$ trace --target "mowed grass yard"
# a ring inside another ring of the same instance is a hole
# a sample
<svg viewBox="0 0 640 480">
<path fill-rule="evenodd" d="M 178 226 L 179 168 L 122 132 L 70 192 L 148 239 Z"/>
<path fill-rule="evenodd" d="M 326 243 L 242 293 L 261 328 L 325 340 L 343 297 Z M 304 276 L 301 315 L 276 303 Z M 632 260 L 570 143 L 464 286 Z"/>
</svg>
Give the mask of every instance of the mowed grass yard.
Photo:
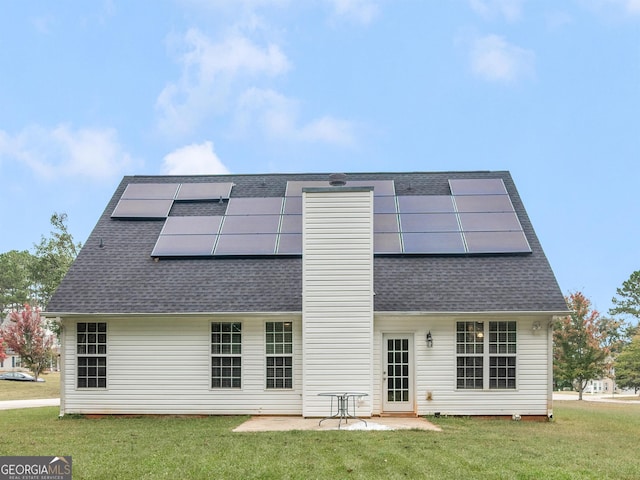
<svg viewBox="0 0 640 480">
<path fill-rule="evenodd" d="M 59 372 L 47 372 L 39 376 L 46 381 L 42 383 L 11 381 L 6 381 L 0 380 L 0 401 L 10 400 L 57 398 L 60 396 L 60 376 Z"/>
<path fill-rule="evenodd" d="M 112 417 L 96 419 L 73 416 L 58 419 L 58 409 L 53 407 L 0 411 L 0 455 L 72 455 L 74 480 L 91 479 L 371 479 L 379 478 L 402 479 L 640 479 L 640 457 L 637 452 L 640 435 L 640 405 L 566 401 L 555 403 L 554 421 L 542 423 L 466 418 L 446 418 L 430 419 L 444 431 L 313 431 L 233 433 L 232 429 L 244 421 L 245 417 Z"/>
</svg>

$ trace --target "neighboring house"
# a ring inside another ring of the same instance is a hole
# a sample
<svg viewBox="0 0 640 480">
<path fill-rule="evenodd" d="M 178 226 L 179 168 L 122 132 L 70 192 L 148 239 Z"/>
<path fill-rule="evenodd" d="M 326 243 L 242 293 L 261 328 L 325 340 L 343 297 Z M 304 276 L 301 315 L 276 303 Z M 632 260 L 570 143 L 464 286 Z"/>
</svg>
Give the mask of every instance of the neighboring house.
<svg viewBox="0 0 640 480">
<path fill-rule="evenodd" d="M 62 324 L 62 378 L 61 413 L 142 414 L 280 414 L 322 417 L 329 412 L 329 398 L 317 394 L 325 392 L 361 392 L 367 394 L 356 403 L 359 416 L 406 414 L 552 416 L 552 317 L 567 314 L 567 306 L 508 171 L 437 173 L 358 173 L 330 176 L 326 174 L 284 174 L 192 176 L 125 176 L 46 310 Z"/>
<path fill-rule="evenodd" d="M 30 371 L 22 366 L 22 358 L 11 349 L 7 347 L 5 351 L 7 356 L 4 360 L 0 360 L 0 371 L 20 371 L 26 372 Z M 60 353 L 60 347 L 57 338 L 54 333 L 47 329 L 47 335 L 54 336 L 53 355 L 49 365 L 48 370 L 52 371 L 56 371 L 59 369 L 58 360 Z M 2 322 L 0 322 L 0 328 L 5 328 L 11 321 L 10 314 L 7 314 Z"/>
</svg>

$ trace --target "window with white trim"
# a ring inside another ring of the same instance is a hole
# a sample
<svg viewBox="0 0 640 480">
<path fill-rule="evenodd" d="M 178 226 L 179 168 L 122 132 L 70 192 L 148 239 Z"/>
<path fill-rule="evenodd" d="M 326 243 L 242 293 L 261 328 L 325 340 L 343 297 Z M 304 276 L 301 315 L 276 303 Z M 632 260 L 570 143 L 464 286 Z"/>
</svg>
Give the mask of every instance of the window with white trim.
<svg viewBox="0 0 640 480">
<path fill-rule="evenodd" d="M 242 332 L 242 326 L 240 322 L 215 322 L 211 324 L 211 388 L 241 388 L 241 374 Z"/>
<path fill-rule="evenodd" d="M 292 322 L 266 322 L 265 330 L 266 372 L 266 389 L 289 389 L 293 388 L 293 343 Z"/>
<path fill-rule="evenodd" d="M 77 337 L 76 341 L 77 355 L 77 388 L 106 388 L 107 372 L 107 326 L 106 322 L 77 322 Z"/>
<path fill-rule="evenodd" d="M 456 389 L 515 389 L 517 377 L 516 372 L 517 335 L 517 325 L 515 321 L 494 321 L 488 322 L 488 332 L 484 332 L 486 328 L 485 322 L 457 322 L 456 327 Z"/>
</svg>

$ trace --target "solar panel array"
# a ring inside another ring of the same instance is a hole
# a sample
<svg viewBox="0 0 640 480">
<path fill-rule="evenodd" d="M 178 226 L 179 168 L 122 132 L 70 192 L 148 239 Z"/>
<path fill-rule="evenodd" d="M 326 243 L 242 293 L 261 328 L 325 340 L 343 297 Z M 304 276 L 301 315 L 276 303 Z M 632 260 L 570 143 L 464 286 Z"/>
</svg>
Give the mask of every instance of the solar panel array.
<svg viewBox="0 0 640 480">
<path fill-rule="evenodd" d="M 243 198 L 237 197 L 229 198 L 232 184 L 129 184 L 111 217 L 118 218 L 167 218 L 151 256 L 157 257 L 258 255 L 302 255 L 302 190 L 306 187 L 329 187 L 327 181 L 289 181 L 284 197 Z M 394 181 L 348 181 L 349 186 L 374 186 L 374 253 L 379 254 L 468 254 L 527 253 L 531 250 L 502 179 L 450 179 L 449 184 L 452 195 L 395 195 Z M 206 216 L 167 216 L 173 201 L 213 200 L 218 198 L 229 199 L 224 215 Z"/>
<path fill-rule="evenodd" d="M 229 199 L 233 183 L 227 182 L 209 182 L 207 183 L 134 183 L 128 184 L 111 216 L 113 218 L 167 218 L 174 201 L 199 201 L 224 200 Z"/>
</svg>

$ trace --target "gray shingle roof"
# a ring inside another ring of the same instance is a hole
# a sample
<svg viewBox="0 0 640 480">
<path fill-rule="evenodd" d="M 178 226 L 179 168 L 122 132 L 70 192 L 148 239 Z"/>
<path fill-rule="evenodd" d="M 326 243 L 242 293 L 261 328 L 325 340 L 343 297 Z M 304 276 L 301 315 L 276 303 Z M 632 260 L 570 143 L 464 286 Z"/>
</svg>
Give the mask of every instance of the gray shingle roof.
<svg viewBox="0 0 640 480">
<path fill-rule="evenodd" d="M 283 197 L 288 180 L 328 180 L 328 174 L 266 174 L 262 175 L 171 176 L 138 176 L 124 177 L 70 270 L 46 308 L 48 313 L 105 313 L 300 312 L 302 308 L 301 280 L 302 260 L 298 257 L 247 257 L 162 259 L 156 263 L 150 256 L 164 222 L 156 220 L 113 220 L 110 215 L 128 183 L 173 183 L 223 181 L 234 182 L 232 197 Z M 500 311 L 566 311 L 566 304 L 509 173 L 498 172 L 391 173 L 352 173 L 347 176 L 352 180 L 394 180 L 397 195 L 450 195 L 448 178 L 502 178 L 508 191 L 532 250 L 531 254 L 460 256 L 375 256 L 375 311 L 456 312 Z M 184 204 L 175 206 L 171 214 L 216 214 L 214 202 L 208 205 Z"/>
</svg>

